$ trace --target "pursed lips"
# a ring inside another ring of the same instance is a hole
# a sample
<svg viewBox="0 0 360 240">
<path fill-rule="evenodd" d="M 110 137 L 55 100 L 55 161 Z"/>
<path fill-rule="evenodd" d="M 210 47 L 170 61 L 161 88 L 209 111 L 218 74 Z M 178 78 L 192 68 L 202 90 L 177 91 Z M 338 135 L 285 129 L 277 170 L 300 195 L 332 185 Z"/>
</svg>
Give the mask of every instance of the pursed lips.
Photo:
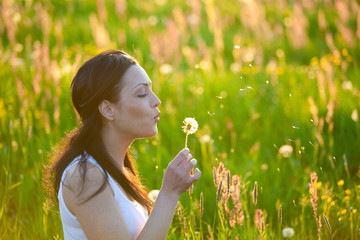
<svg viewBox="0 0 360 240">
<path fill-rule="evenodd" d="M 158 119 L 160 115 L 160 112 L 158 112 L 158 113 L 154 118 L 154 119 Z"/>
</svg>

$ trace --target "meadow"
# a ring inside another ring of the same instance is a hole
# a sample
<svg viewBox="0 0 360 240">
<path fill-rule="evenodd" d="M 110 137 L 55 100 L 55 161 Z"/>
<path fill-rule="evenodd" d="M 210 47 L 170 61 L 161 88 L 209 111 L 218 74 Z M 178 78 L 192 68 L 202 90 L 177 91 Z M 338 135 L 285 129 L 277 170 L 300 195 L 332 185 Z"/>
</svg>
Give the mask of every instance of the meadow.
<svg viewBox="0 0 360 240">
<path fill-rule="evenodd" d="M 342 1 L 226 0 L 172 0 L 133 0 L 62 1 L 2 0 L 0 5 L 0 239 L 63 239 L 62 228 L 57 206 L 51 203 L 43 186 L 44 178 L 43 170 L 49 160 L 49 154 L 58 141 L 79 124 L 70 100 L 70 84 L 75 73 L 83 62 L 105 49 L 114 48 L 125 50 L 136 57 L 152 79 L 154 91 L 162 101 L 158 135 L 153 138 L 136 140 L 131 147 L 145 185 L 151 190 L 160 188 L 164 170 L 176 154 L 185 145 L 185 135 L 181 129 L 183 118 L 193 117 L 199 122 L 199 130 L 193 135 L 189 135 L 188 145 L 203 175 L 189 193 L 182 195 L 167 239 L 360 239 L 360 125 L 359 121 L 360 101 L 360 6 L 357 0 Z"/>
</svg>

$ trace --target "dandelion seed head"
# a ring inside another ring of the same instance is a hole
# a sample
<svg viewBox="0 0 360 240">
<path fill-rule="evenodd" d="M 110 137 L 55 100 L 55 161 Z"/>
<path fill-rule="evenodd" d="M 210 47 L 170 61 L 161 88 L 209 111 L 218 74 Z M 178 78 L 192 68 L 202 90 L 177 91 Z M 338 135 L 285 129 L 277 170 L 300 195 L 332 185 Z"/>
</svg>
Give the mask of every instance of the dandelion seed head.
<svg viewBox="0 0 360 240">
<path fill-rule="evenodd" d="M 149 192 L 148 197 L 154 202 L 155 202 L 159 193 L 159 190 L 153 190 Z"/>
<path fill-rule="evenodd" d="M 288 228 L 284 228 L 282 231 L 282 233 L 283 237 L 288 238 L 290 238 L 294 236 L 294 229 L 289 227 Z"/>
<path fill-rule="evenodd" d="M 293 151 L 293 149 L 291 145 L 284 145 L 280 147 L 279 152 L 284 158 L 286 158 L 290 157 Z"/>
<path fill-rule="evenodd" d="M 195 133 L 198 129 L 198 124 L 196 120 L 194 119 L 196 118 L 185 118 L 184 122 L 183 120 L 184 126 L 182 126 L 183 132 L 187 134 L 191 134 Z"/>
</svg>

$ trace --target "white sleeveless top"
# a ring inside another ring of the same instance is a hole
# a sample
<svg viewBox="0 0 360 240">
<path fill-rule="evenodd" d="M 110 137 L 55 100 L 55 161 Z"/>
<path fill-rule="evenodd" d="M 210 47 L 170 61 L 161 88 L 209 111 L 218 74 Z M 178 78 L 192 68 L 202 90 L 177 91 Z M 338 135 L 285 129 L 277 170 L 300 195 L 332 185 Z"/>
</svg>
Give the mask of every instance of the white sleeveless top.
<svg viewBox="0 0 360 240">
<path fill-rule="evenodd" d="M 148 219 L 148 215 L 146 210 L 139 204 L 135 202 L 131 202 L 108 173 L 108 181 L 114 195 L 114 197 L 125 221 L 128 228 L 130 234 L 132 238 L 135 238 L 142 229 Z M 67 173 L 70 168 L 79 162 L 81 156 L 78 156 L 67 167 L 64 171 L 61 180 L 58 193 L 59 207 L 65 240 L 83 240 L 87 239 L 87 238 L 80 225 L 75 215 L 73 215 L 67 207 L 63 198 L 62 190 L 64 181 Z M 104 172 L 94 158 L 87 154 L 86 155 L 87 161 L 97 166 L 104 174 Z"/>
</svg>

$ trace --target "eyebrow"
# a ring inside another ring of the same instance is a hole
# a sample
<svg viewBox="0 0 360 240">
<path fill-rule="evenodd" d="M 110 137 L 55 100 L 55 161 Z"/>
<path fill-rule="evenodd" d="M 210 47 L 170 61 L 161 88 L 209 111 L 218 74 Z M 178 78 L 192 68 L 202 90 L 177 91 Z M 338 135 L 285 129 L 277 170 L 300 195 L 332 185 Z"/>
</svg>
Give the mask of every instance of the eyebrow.
<svg viewBox="0 0 360 240">
<path fill-rule="evenodd" d="M 152 84 L 152 82 L 148 82 L 150 83 L 140 83 L 135 86 L 134 89 L 141 85 L 148 86 Z"/>
</svg>

